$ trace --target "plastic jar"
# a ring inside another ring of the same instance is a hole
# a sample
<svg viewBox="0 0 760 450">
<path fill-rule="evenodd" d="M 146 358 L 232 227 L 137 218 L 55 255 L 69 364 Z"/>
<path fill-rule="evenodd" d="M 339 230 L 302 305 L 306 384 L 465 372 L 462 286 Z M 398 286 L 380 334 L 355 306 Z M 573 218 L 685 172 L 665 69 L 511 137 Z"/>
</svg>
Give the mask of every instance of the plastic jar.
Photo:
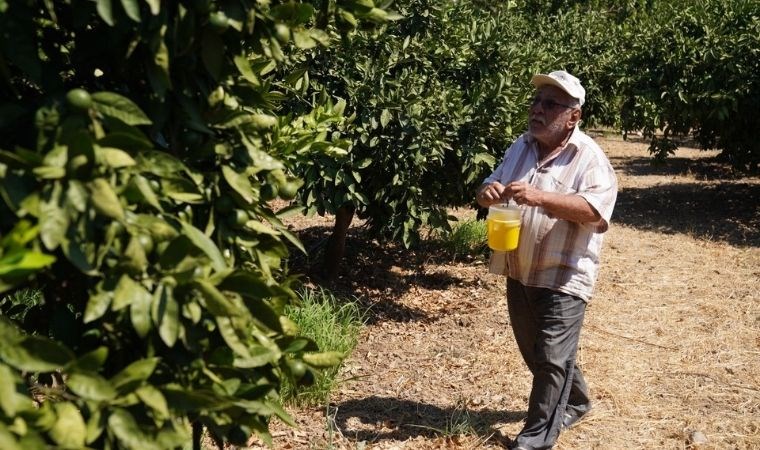
<svg viewBox="0 0 760 450">
<path fill-rule="evenodd" d="M 489 213 L 486 220 L 487 226 L 488 245 L 492 250 L 501 251 L 510 251 L 514 250 L 518 247 L 521 221 L 521 210 L 516 206 L 504 203 L 502 204 L 496 204 L 489 207 Z"/>
</svg>

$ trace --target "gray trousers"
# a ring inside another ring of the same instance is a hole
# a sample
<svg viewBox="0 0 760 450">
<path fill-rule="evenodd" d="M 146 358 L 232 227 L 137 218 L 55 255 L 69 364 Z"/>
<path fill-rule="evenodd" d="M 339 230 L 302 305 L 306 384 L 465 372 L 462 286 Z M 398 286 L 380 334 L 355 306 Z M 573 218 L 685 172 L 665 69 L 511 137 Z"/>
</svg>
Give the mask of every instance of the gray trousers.
<svg viewBox="0 0 760 450">
<path fill-rule="evenodd" d="M 533 380 L 525 426 L 515 440 L 515 445 L 530 450 L 552 448 L 559 435 L 565 414 L 583 415 L 591 406 L 586 383 L 580 370 L 575 362 L 577 347 L 586 307 L 586 303 L 578 297 L 544 288 L 525 286 L 516 280 L 507 278 L 507 301 L 511 325 L 522 357 L 533 375 Z"/>
</svg>

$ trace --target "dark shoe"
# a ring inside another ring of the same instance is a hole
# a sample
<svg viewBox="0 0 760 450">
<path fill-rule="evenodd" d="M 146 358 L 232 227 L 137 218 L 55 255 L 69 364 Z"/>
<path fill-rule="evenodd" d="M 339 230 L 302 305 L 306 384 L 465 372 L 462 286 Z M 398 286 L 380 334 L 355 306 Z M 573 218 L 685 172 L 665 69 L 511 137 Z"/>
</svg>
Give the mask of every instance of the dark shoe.
<svg viewBox="0 0 760 450">
<path fill-rule="evenodd" d="M 527 447 L 520 445 L 514 440 L 507 446 L 508 450 L 532 450 Z"/>
<path fill-rule="evenodd" d="M 569 410 L 564 414 L 563 418 L 562 429 L 568 429 L 576 424 L 585 416 L 590 412 L 590 409 L 582 412 L 574 410 Z"/>
</svg>

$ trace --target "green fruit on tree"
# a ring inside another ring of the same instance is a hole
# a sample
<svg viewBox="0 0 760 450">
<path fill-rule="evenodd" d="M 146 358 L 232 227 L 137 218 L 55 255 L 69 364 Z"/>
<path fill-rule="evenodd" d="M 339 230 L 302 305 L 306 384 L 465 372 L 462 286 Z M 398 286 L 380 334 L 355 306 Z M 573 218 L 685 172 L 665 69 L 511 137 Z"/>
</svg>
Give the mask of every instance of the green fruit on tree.
<svg viewBox="0 0 760 450">
<path fill-rule="evenodd" d="M 229 26 L 229 20 L 223 12 L 218 11 L 210 14 L 209 17 L 209 23 L 214 30 L 220 33 L 226 31 Z"/>
<path fill-rule="evenodd" d="M 285 200 L 292 200 L 296 195 L 299 188 L 301 184 L 297 181 L 290 181 L 280 186 L 278 191 L 281 198 Z"/>
<path fill-rule="evenodd" d="M 231 216 L 232 223 L 236 226 L 243 227 L 250 220 L 250 216 L 246 211 L 241 209 L 236 209 Z"/>
<path fill-rule="evenodd" d="M 271 184 L 263 184 L 260 189 L 260 196 L 262 200 L 267 201 L 271 200 L 275 198 L 277 194 L 277 187 Z"/>
<path fill-rule="evenodd" d="M 85 110 L 89 109 L 92 105 L 92 98 L 90 94 L 85 90 L 80 88 L 76 88 L 69 91 L 66 95 L 66 99 L 69 104 L 73 107 L 80 110 Z"/>
<path fill-rule="evenodd" d="M 304 362 L 300 360 L 286 359 L 286 363 L 291 373 L 295 380 L 300 380 L 305 374 L 307 370 L 307 366 Z"/>
</svg>

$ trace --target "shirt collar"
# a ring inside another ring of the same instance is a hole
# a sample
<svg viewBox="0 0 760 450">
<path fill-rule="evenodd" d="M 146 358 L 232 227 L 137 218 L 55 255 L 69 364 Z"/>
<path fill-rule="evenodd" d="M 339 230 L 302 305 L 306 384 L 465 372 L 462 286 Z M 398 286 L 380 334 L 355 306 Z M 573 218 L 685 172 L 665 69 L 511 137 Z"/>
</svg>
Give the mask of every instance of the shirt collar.
<svg viewBox="0 0 760 450">
<path fill-rule="evenodd" d="M 554 155 L 550 160 L 554 159 L 561 154 L 567 150 L 571 145 L 575 148 L 580 148 L 581 140 L 581 133 L 579 129 L 578 125 L 576 125 L 573 130 L 567 142 L 561 151 Z M 526 141 L 534 150 L 537 156 L 538 154 L 538 145 L 537 141 L 530 133 L 526 133 Z"/>
</svg>

